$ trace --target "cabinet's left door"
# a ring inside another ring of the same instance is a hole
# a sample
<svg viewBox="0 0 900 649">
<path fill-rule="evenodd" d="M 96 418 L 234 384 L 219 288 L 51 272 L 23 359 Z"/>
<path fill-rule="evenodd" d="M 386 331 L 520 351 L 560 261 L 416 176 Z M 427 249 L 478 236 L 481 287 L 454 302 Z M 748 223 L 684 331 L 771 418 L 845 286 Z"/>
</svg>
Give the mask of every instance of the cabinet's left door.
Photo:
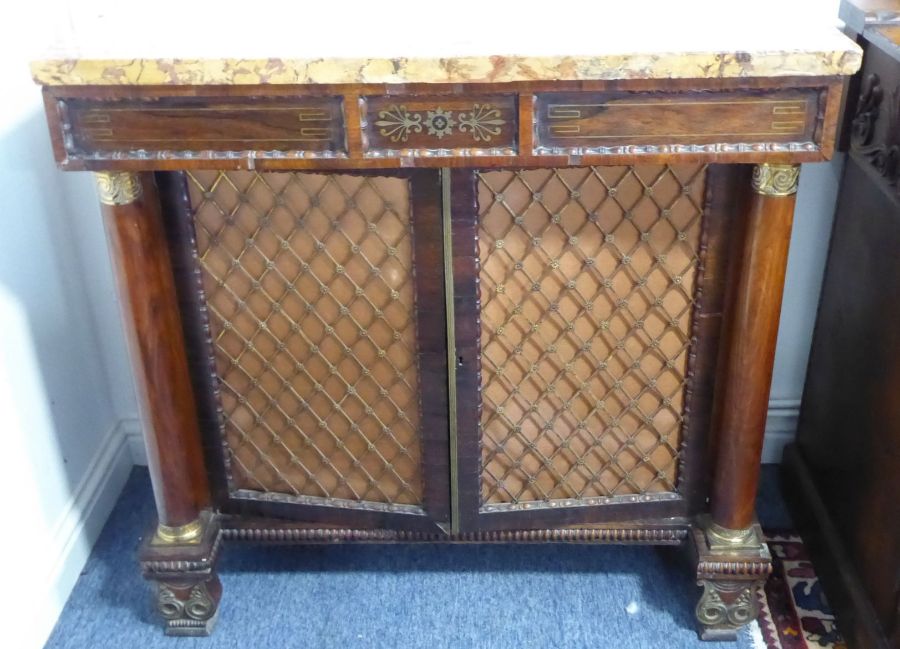
<svg viewBox="0 0 900 649">
<path fill-rule="evenodd" d="M 440 531 L 449 519 L 447 356 L 440 181 L 437 171 L 419 171 L 388 175 L 284 172 L 192 171 L 158 175 L 200 410 L 209 447 L 208 461 L 221 509 L 250 516 L 276 516 L 323 524 Z"/>
</svg>

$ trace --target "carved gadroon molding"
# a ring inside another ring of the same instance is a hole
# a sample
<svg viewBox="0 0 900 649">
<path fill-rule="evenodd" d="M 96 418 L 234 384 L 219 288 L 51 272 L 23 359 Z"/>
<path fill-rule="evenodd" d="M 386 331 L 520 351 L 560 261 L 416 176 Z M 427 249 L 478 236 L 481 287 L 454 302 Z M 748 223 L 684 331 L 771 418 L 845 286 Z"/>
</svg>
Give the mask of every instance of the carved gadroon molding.
<svg viewBox="0 0 900 649">
<path fill-rule="evenodd" d="M 680 545 L 688 534 L 687 530 L 678 528 L 652 529 L 575 528 L 567 529 L 519 530 L 505 530 L 466 532 L 449 534 L 404 530 L 316 528 L 259 528 L 226 528 L 221 531 L 225 540 L 283 543 L 302 543 L 307 544 L 345 542 L 378 543 L 441 542 L 464 543 L 590 543 Z"/>
<path fill-rule="evenodd" d="M 752 186 L 755 192 L 768 196 L 788 196 L 796 193 L 799 181 L 800 166 L 795 164 L 772 164 L 764 163 L 753 166 Z"/>
<path fill-rule="evenodd" d="M 138 175 L 131 172 L 94 172 L 100 202 L 107 205 L 123 205 L 131 203 L 139 199 L 142 194 L 142 186 Z"/>
</svg>

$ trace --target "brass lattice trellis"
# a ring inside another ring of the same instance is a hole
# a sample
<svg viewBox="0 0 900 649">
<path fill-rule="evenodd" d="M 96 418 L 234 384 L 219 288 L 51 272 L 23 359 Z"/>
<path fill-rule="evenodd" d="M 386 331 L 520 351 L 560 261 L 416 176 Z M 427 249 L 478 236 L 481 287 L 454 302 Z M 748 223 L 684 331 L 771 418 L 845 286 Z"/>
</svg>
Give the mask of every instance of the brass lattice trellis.
<svg viewBox="0 0 900 649">
<path fill-rule="evenodd" d="M 554 170 L 494 171 L 479 174 L 479 238 L 482 336 L 482 503 L 489 505 L 667 492 L 675 490 L 694 287 L 697 271 L 705 174 L 704 165 L 683 164 L 667 166 L 603 167 Z"/>
<path fill-rule="evenodd" d="M 231 488 L 285 494 L 299 499 L 324 498 L 398 506 L 422 504 L 422 491 L 412 239 L 408 185 L 406 179 L 298 173 L 199 172 L 189 173 L 189 185 L 224 416 L 225 443 L 229 458 Z"/>
</svg>

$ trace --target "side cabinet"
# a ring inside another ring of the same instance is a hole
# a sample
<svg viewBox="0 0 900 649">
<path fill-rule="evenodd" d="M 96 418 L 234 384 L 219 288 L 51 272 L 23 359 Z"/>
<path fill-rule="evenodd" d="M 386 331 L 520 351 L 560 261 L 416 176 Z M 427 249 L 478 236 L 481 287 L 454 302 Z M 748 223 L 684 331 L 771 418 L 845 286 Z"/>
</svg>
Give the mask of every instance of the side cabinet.
<svg viewBox="0 0 900 649">
<path fill-rule="evenodd" d="M 858 87 L 849 104 L 850 146 L 843 174 L 805 388 L 796 444 L 785 452 L 784 471 L 794 514 L 812 556 L 840 628 L 851 646 L 900 649 L 900 329 L 896 326 L 900 313 L 900 109 L 900 39 L 894 26 L 873 25 L 859 35 L 866 46 L 865 64 Z"/>
<path fill-rule="evenodd" d="M 694 609 L 705 639 L 735 640 L 737 629 L 757 617 L 757 590 L 772 568 L 754 504 L 800 162 L 824 161 L 832 154 L 845 77 L 858 69 L 855 46 L 831 32 L 822 34 L 822 49 L 676 55 L 585 58 L 391 59 L 354 66 L 343 60 L 196 61 L 184 59 L 97 62 L 80 60 L 37 63 L 56 160 L 65 169 L 95 171 L 130 343 L 159 521 L 140 547 L 141 570 L 156 586 L 156 604 L 171 635 L 207 635 L 215 619 L 222 592 L 215 565 L 225 542 L 528 542 L 686 545 L 700 592 Z"/>
</svg>

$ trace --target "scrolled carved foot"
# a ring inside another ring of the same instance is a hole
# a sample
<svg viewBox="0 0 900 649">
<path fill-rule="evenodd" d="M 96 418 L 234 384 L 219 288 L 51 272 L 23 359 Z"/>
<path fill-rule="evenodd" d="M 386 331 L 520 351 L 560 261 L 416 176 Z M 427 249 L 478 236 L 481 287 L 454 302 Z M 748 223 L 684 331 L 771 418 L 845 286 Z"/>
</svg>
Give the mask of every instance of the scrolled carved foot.
<svg viewBox="0 0 900 649">
<path fill-rule="evenodd" d="M 156 602 L 158 611 L 166 622 L 165 631 L 167 635 L 180 636 L 208 636 L 215 622 L 222 590 L 219 578 L 213 575 L 209 580 L 198 582 L 174 583 L 158 582 Z"/>
<path fill-rule="evenodd" d="M 195 523 L 177 528 L 167 528 L 159 527 L 145 538 L 140 551 L 140 562 L 143 576 L 156 585 L 155 606 L 165 622 L 166 635 L 183 636 L 204 636 L 209 634 L 216 619 L 222 592 L 221 583 L 215 571 L 215 567 L 221 543 L 220 525 L 215 515 L 206 510 Z"/>
<path fill-rule="evenodd" d="M 695 611 L 697 619 L 701 625 L 701 639 L 706 640 L 736 640 L 736 630 L 755 619 L 759 613 L 756 592 L 758 587 L 758 583 L 713 581 L 701 580 L 703 591 Z"/>
<path fill-rule="evenodd" d="M 694 545 L 697 557 L 697 584 L 704 589 L 695 610 L 700 627 L 700 639 L 720 641 L 736 640 L 738 629 L 755 619 L 759 612 L 757 593 L 771 572 L 771 557 L 763 540 L 761 530 L 757 523 L 746 530 L 728 531 L 711 524 L 708 519 L 700 519 L 694 530 Z"/>
</svg>

